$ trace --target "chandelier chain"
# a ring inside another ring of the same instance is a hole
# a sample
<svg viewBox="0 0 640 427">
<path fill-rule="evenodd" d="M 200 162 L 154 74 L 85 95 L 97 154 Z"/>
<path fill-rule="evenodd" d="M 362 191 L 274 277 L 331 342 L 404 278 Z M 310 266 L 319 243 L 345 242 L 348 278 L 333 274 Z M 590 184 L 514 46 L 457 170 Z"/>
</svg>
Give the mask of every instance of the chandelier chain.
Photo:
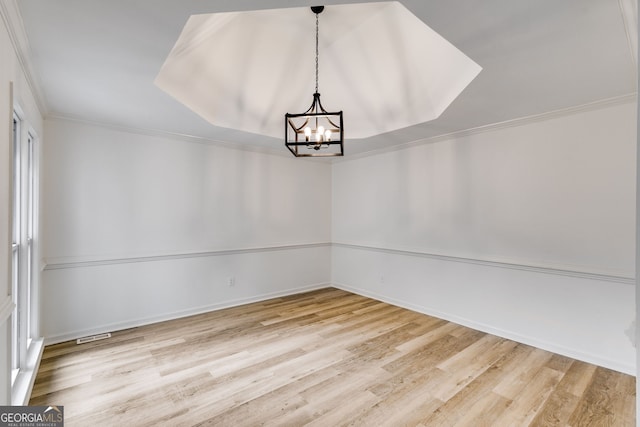
<svg viewBox="0 0 640 427">
<path fill-rule="evenodd" d="M 316 31 L 315 58 L 315 69 L 316 73 L 315 88 L 315 92 L 318 93 L 318 84 L 319 64 L 318 58 L 319 52 L 319 46 L 318 42 L 319 36 L 319 22 L 318 13 L 316 13 Z"/>
</svg>

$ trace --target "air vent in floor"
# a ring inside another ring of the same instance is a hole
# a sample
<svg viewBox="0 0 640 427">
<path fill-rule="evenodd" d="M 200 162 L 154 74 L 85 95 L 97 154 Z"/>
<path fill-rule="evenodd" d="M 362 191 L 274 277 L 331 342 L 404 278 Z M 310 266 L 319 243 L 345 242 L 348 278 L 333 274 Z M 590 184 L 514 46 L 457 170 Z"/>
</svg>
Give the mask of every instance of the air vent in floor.
<svg viewBox="0 0 640 427">
<path fill-rule="evenodd" d="M 99 340 L 106 339 L 111 337 L 111 333 L 100 333 L 102 334 L 98 334 L 81 338 L 77 339 L 77 344 L 82 344 L 91 342 Z"/>
</svg>

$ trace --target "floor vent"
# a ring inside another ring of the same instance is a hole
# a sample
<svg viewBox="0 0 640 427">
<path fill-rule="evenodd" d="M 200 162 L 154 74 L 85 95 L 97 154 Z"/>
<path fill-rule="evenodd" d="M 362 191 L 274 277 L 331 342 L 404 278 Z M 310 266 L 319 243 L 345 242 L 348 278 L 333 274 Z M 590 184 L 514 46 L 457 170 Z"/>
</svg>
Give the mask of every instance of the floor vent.
<svg viewBox="0 0 640 427">
<path fill-rule="evenodd" d="M 77 344 L 82 344 L 91 342 L 99 340 L 106 339 L 111 337 L 111 333 L 100 333 L 102 334 L 98 334 L 81 338 L 77 339 Z"/>
</svg>

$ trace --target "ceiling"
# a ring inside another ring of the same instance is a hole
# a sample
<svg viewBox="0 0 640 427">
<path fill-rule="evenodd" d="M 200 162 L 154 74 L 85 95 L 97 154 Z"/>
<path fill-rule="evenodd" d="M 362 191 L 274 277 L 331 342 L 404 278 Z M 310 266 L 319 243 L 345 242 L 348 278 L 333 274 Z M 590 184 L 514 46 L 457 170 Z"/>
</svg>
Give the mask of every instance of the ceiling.
<svg viewBox="0 0 640 427">
<path fill-rule="evenodd" d="M 481 67 L 482 71 L 437 119 L 405 127 L 378 135 L 351 140 L 347 137 L 345 148 L 346 156 L 491 124 L 630 95 L 636 93 L 637 2 L 633 0 L 429 0 L 402 0 L 402 5 Z M 154 81 L 190 16 L 196 14 L 274 9 L 315 5 L 306 0 L 19 0 L 18 4 L 30 46 L 29 61 L 48 115 L 71 118 L 130 128 L 167 132 L 285 153 L 283 139 L 213 125 L 156 86 Z M 250 67 L 242 73 L 261 73 L 260 67 Z M 385 91 L 390 103 L 397 102 L 392 91 Z M 346 1 L 325 1 L 325 5 L 354 3 Z M 322 101 L 336 109 L 326 94 Z M 345 111 L 345 129 L 349 126 Z M 388 58 L 380 57 L 381 65 Z M 331 66 L 321 61 L 321 67 Z"/>
<path fill-rule="evenodd" d="M 155 81 L 158 86 L 214 125 L 246 131 L 279 139 L 283 136 L 283 112 L 303 113 L 310 105 L 314 91 L 315 65 L 315 16 L 308 6 L 295 8 L 193 15 L 186 24 L 179 39 L 161 69 Z M 318 87 L 329 111 L 343 110 L 347 119 L 349 139 L 362 139 L 432 120 L 438 117 L 477 75 L 482 70 L 479 66 L 427 26 L 397 1 L 330 6 L 317 18 L 323 22 L 318 38 Z"/>
</svg>

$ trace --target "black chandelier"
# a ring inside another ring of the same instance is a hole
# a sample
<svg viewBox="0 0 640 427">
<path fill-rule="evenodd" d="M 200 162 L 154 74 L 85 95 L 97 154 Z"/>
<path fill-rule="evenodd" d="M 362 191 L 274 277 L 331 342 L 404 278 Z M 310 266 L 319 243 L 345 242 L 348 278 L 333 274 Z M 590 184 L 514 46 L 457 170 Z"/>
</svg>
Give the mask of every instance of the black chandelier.
<svg viewBox="0 0 640 427">
<path fill-rule="evenodd" d="M 327 112 L 323 107 L 320 101 L 320 94 L 318 90 L 318 73 L 319 69 L 318 56 L 318 46 L 319 22 L 318 15 L 324 10 L 324 6 L 315 6 L 310 8 L 316 15 L 315 61 L 315 91 L 312 104 L 304 113 L 293 114 L 285 113 L 285 144 L 295 157 L 318 157 L 343 156 L 343 112 Z"/>
</svg>

